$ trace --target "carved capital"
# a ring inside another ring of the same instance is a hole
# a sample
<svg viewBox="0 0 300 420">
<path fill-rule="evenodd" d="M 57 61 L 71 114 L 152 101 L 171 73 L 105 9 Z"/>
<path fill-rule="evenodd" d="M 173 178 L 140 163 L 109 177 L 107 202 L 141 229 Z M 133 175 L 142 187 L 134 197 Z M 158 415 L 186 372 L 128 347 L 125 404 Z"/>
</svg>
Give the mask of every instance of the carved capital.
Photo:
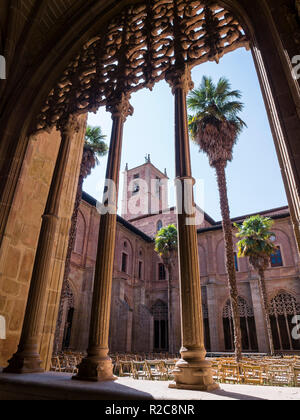
<svg viewBox="0 0 300 420">
<path fill-rule="evenodd" d="M 124 122 L 125 122 L 128 116 L 132 116 L 134 111 L 134 109 L 130 103 L 129 100 L 131 96 L 130 94 L 122 93 L 121 95 L 109 101 L 106 107 L 106 111 L 111 112 L 113 118 L 116 117 L 121 117 L 123 121 Z"/>
<path fill-rule="evenodd" d="M 62 135 L 66 135 L 71 136 L 79 132 L 80 128 L 80 123 L 78 119 L 78 116 L 74 115 L 70 115 L 68 119 L 62 120 L 58 123 L 58 129 L 61 131 Z"/>
<path fill-rule="evenodd" d="M 171 86 L 173 95 L 175 93 L 176 89 L 180 88 L 184 90 L 187 95 L 189 93 L 188 92 L 194 88 L 194 84 L 191 77 L 191 71 L 187 63 L 184 67 L 180 68 L 174 68 L 169 70 L 166 74 L 166 79 L 167 83 Z"/>
</svg>

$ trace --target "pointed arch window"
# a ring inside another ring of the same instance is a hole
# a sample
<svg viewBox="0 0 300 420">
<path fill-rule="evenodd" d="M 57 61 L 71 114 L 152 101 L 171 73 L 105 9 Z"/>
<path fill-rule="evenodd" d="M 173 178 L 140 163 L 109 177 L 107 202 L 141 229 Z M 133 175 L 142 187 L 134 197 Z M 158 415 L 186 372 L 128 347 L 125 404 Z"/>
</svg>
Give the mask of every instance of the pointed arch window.
<svg viewBox="0 0 300 420">
<path fill-rule="evenodd" d="M 242 347 L 244 351 L 257 351 L 258 347 L 256 329 L 255 319 L 254 317 L 253 308 L 249 306 L 245 299 L 238 297 L 238 306 L 239 310 L 241 327 L 242 337 Z M 223 324 L 225 343 L 225 347 L 226 351 L 234 351 L 234 329 L 233 324 L 231 304 L 230 300 L 228 300 L 225 305 L 223 312 Z"/>
<path fill-rule="evenodd" d="M 296 315 L 300 315 L 300 303 L 295 300 L 297 299 L 290 294 L 285 292 L 281 292 L 271 300 L 269 307 L 269 312 L 271 324 L 274 346 L 275 350 L 281 351 L 288 350 L 292 351 L 295 350 L 300 350 L 300 340 L 294 340 L 292 335 L 292 331 L 295 326 L 293 323 L 293 319 Z"/>
</svg>

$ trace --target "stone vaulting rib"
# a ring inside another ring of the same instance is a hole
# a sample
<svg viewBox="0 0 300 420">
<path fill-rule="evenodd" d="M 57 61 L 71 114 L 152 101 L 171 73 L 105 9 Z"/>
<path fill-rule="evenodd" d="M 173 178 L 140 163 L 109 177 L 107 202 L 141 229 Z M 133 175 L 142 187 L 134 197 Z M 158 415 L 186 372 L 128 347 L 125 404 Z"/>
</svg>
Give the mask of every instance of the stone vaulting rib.
<svg viewBox="0 0 300 420">
<path fill-rule="evenodd" d="M 150 89 L 159 81 L 164 79 L 167 71 L 171 69 L 175 62 L 182 62 L 192 67 L 208 61 L 219 61 L 223 55 L 240 47 L 249 48 L 249 41 L 240 23 L 232 14 L 214 2 L 203 0 L 145 0 L 144 3 L 128 6 L 102 29 L 98 36 L 85 45 L 80 52 L 69 65 L 60 80 L 50 93 L 43 107 L 36 123 L 36 131 L 47 130 L 68 118 L 69 114 L 78 114 L 97 111 L 100 106 L 106 105 L 108 99 L 120 97 L 121 92 L 130 94 L 146 87 Z"/>
</svg>

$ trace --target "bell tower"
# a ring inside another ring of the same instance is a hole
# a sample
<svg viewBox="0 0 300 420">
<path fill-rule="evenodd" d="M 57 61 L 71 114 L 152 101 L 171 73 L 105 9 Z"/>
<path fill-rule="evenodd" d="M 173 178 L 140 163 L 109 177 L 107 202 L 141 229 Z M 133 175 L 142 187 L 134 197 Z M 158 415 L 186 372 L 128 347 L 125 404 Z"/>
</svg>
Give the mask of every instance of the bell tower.
<svg viewBox="0 0 300 420">
<path fill-rule="evenodd" d="M 124 175 L 123 204 L 122 202 L 122 217 L 126 220 L 130 221 L 142 216 L 156 214 L 168 208 L 168 181 L 169 179 L 166 171 L 162 172 L 153 165 L 151 161 L 150 155 L 146 155 L 144 164 L 130 170 L 126 164 Z"/>
</svg>

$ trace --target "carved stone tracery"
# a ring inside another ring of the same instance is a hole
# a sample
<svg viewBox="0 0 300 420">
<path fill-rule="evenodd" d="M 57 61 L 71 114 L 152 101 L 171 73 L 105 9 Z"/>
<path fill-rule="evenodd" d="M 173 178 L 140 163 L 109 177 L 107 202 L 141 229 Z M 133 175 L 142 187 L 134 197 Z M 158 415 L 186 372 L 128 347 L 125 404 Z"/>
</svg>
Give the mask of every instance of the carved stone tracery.
<svg viewBox="0 0 300 420">
<path fill-rule="evenodd" d="M 289 315 L 293 316 L 298 315 L 300 315 L 300 305 L 292 295 L 288 293 L 280 293 L 271 300 L 269 307 L 269 313 L 272 317 L 272 315 L 276 316 L 285 315 L 283 316 Z"/>
<path fill-rule="evenodd" d="M 246 318 L 255 316 L 254 315 L 253 308 L 249 306 L 245 299 L 238 297 L 238 302 L 239 314 L 241 318 Z M 232 310 L 230 300 L 228 300 L 223 310 L 223 318 L 227 318 L 232 319 Z"/>
<path fill-rule="evenodd" d="M 129 95 L 145 87 L 152 89 L 155 83 L 165 78 L 167 73 L 177 68 L 192 67 L 205 62 L 214 60 L 218 62 L 223 55 L 240 47 L 249 47 L 249 42 L 241 25 L 234 15 L 213 1 L 203 0 L 144 0 L 143 3 L 128 6 L 117 16 L 102 27 L 97 37 L 88 42 L 69 65 L 61 78 L 50 93 L 43 107 L 36 123 L 36 130 L 45 130 L 57 125 L 69 115 L 97 111 L 99 107 L 107 105 L 114 98 L 120 98 L 121 94 Z"/>
</svg>

